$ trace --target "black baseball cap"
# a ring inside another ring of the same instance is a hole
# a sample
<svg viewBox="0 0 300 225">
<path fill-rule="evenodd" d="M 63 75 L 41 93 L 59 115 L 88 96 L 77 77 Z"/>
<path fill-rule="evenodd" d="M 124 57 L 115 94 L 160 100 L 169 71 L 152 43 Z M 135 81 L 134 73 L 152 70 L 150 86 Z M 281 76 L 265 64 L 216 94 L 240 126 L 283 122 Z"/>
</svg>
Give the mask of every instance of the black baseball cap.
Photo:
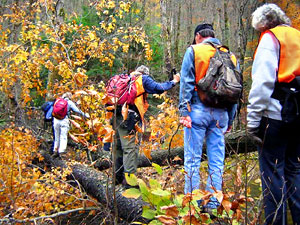
<svg viewBox="0 0 300 225">
<path fill-rule="evenodd" d="M 207 23 L 201 23 L 203 24 L 199 24 L 195 29 L 194 33 L 194 37 L 193 44 L 196 44 L 195 39 L 196 34 L 200 31 L 206 29 L 214 30 L 212 25 Z"/>
</svg>

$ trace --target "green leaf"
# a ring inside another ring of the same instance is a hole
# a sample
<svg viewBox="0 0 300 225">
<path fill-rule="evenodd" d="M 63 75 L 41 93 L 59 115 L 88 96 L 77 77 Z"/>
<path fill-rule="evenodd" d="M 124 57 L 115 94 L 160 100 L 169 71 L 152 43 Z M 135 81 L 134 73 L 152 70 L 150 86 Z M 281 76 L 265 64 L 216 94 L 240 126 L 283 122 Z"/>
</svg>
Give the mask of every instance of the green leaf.
<svg viewBox="0 0 300 225">
<path fill-rule="evenodd" d="M 163 224 L 159 221 L 157 220 L 153 220 L 148 224 L 151 225 L 161 225 Z"/>
<path fill-rule="evenodd" d="M 153 194 L 159 196 L 166 197 L 164 196 L 169 196 L 172 194 L 168 191 L 160 189 L 157 189 L 150 192 Z"/>
<path fill-rule="evenodd" d="M 141 192 L 137 189 L 135 188 L 131 188 L 126 190 L 121 194 L 125 197 L 128 198 L 132 198 L 136 199 L 140 197 L 141 196 Z"/>
<path fill-rule="evenodd" d="M 159 175 L 162 175 L 162 169 L 158 164 L 154 163 L 152 163 L 152 165 L 156 170 Z"/>
<path fill-rule="evenodd" d="M 150 220 L 154 219 L 155 215 L 156 215 L 156 211 L 151 209 L 148 208 L 150 207 L 143 207 L 143 211 L 142 216 L 147 219 L 151 219 Z"/>
<path fill-rule="evenodd" d="M 150 193 L 149 194 L 149 189 L 146 184 L 142 179 L 138 179 L 138 182 L 140 190 L 143 195 L 149 195 Z"/>
<path fill-rule="evenodd" d="M 149 184 L 152 190 L 153 189 L 161 189 L 161 186 L 158 181 L 150 178 L 149 180 Z"/>
<path fill-rule="evenodd" d="M 129 174 L 128 176 L 128 173 L 125 173 L 125 178 L 127 183 L 132 186 L 137 186 L 138 184 L 137 177 L 133 174 Z"/>
</svg>

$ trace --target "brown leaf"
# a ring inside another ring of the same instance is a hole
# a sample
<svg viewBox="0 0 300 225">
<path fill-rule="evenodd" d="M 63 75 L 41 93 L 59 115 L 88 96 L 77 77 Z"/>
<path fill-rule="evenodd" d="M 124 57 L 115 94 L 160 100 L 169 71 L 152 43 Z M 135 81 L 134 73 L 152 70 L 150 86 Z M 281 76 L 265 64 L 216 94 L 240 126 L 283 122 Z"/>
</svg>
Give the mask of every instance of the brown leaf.
<svg viewBox="0 0 300 225">
<path fill-rule="evenodd" d="M 81 131 L 83 132 L 84 131 L 83 128 L 81 128 L 80 124 L 76 122 L 73 120 L 69 119 L 69 120 L 73 126 L 77 128 Z"/>
<path fill-rule="evenodd" d="M 71 117 L 72 117 L 76 120 L 83 121 L 83 118 L 79 116 L 72 114 Z"/>
<path fill-rule="evenodd" d="M 183 198 L 182 205 L 183 208 L 191 202 L 193 198 L 192 199 L 192 194 L 191 193 L 187 193 Z"/>
<path fill-rule="evenodd" d="M 105 128 L 106 132 L 105 137 L 103 139 L 103 143 L 112 143 L 113 141 L 113 137 L 115 133 L 115 132 L 111 127 L 107 127 Z"/>
<path fill-rule="evenodd" d="M 73 141 L 75 141 L 77 143 L 81 142 L 79 140 L 79 139 L 70 133 L 69 134 L 69 135 Z"/>
<path fill-rule="evenodd" d="M 185 224 L 188 224 L 201 225 L 201 224 L 194 215 L 186 215 L 181 218 L 185 221 Z"/>
<path fill-rule="evenodd" d="M 241 186 L 242 182 L 242 170 L 239 164 L 237 167 L 236 176 L 235 185 L 239 187 Z"/>
<path fill-rule="evenodd" d="M 171 206 L 167 206 L 161 207 L 162 210 L 166 210 L 166 215 L 169 216 L 174 217 L 178 217 L 179 213 L 178 209 L 176 205 L 169 205 Z"/>
<path fill-rule="evenodd" d="M 216 197 L 216 199 L 220 202 L 224 201 L 223 200 L 223 192 L 219 190 L 214 193 L 213 194 L 214 197 Z"/>
<path fill-rule="evenodd" d="M 232 203 L 231 209 L 234 211 L 239 208 L 239 204 L 240 205 L 238 201 L 234 200 Z"/>
<path fill-rule="evenodd" d="M 174 219 L 171 217 L 163 215 L 159 215 L 159 216 L 154 217 L 159 220 L 161 222 L 166 225 L 176 225 L 176 223 L 175 219 Z"/>
<path fill-rule="evenodd" d="M 201 213 L 200 215 L 201 221 L 205 223 L 210 217 L 207 213 L 203 213 L 205 214 Z"/>
<path fill-rule="evenodd" d="M 231 202 L 227 200 L 223 200 L 221 203 L 227 213 L 229 213 L 230 210 L 232 206 Z"/>
</svg>

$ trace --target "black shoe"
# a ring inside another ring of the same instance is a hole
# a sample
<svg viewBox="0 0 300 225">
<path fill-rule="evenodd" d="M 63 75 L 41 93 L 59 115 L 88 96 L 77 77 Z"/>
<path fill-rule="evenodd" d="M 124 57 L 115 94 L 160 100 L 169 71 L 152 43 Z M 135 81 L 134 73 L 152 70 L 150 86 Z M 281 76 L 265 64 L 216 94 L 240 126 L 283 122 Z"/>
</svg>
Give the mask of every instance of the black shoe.
<svg viewBox="0 0 300 225">
<path fill-rule="evenodd" d="M 60 156 L 58 152 L 56 150 L 52 155 L 53 158 L 58 158 Z"/>
<path fill-rule="evenodd" d="M 204 207 L 203 207 L 201 211 L 201 213 L 205 213 L 209 214 L 210 218 L 211 220 L 212 218 L 212 220 L 217 218 L 218 217 L 214 215 L 213 212 L 214 208 Z"/>
</svg>

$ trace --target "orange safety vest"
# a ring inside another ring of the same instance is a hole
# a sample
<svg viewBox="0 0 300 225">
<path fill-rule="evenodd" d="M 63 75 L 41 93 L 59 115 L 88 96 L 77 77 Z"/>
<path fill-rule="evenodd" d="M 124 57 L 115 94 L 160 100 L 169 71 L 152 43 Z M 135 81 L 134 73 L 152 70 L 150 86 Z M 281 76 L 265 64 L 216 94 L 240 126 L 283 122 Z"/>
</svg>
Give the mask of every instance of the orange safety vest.
<svg viewBox="0 0 300 225">
<path fill-rule="evenodd" d="M 146 98 L 147 98 L 147 94 L 144 89 L 142 81 L 142 76 L 138 76 L 137 80 L 135 82 L 137 91 L 136 96 L 137 96 L 134 101 L 134 103 L 138 110 L 141 117 L 142 123 L 142 130 L 144 131 L 145 128 L 144 123 L 144 116 L 149 106 L 149 105 Z"/>
<path fill-rule="evenodd" d="M 292 81 L 296 76 L 300 76 L 300 31 L 294 28 L 287 26 L 281 25 L 266 31 L 262 33 L 260 38 L 260 40 L 264 33 L 268 33 L 273 34 L 278 41 L 280 45 L 280 52 L 277 75 L 279 83 L 283 82 L 284 83 L 288 83 Z"/>
<path fill-rule="evenodd" d="M 216 51 L 216 49 L 209 44 L 201 43 L 200 44 L 192 45 L 193 50 L 194 50 L 195 70 L 195 75 L 196 83 L 197 85 L 198 81 L 204 77 L 206 73 L 209 66 L 210 59 L 213 57 Z M 237 65 L 237 61 L 236 57 L 232 54 L 231 55 L 231 59 L 235 66 Z M 223 51 L 227 51 L 227 49 L 223 48 L 220 49 Z"/>
</svg>

